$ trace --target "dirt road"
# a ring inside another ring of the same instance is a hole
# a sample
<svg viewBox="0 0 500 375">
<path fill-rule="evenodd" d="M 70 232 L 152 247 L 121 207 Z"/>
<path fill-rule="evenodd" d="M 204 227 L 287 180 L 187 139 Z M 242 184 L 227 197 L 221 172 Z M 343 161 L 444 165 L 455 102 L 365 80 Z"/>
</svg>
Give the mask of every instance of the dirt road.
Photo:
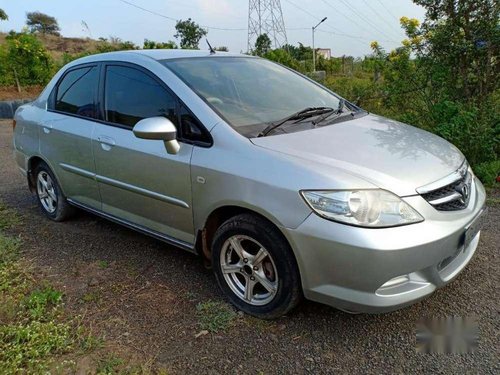
<svg viewBox="0 0 500 375">
<path fill-rule="evenodd" d="M 273 322 L 264 322 L 237 314 L 229 327 L 217 333 L 194 336 L 201 331 L 199 305 L 211 301 L 223 301 L 210 271 L 205 269 L 199 259 L 185 252 L 86 213 L 81 213 L 73 220 L 62 223 L 53 223 L 44 218 L 39 211 L 12 159 L 11 130 L 10 122 L 0 122 L 0 199 L 23 215 L 24 225 L 16 231 L 24 243 L 24 256 L 32 261 L 43 275 L 65 292 L 65 305 L 70 314 L 82 314 L 95 335 L 101 336 L 119 352 L 126 352 L 144 360 L 150 360 L 172 373 L 306 373 L 447 373 L 494 373 L 498 362 L 499 344 L 500 206 L 491 206 L 477 253 L 468 267 L 451 285 L 438 291 L 431 297 L 409 308 L 385 315 L 352 315 L 311 302 L 305 302 L 288 316 Z M 416 324 L 420 317 L 477 316 L 480 328 L 480 346 L 474 355 L 424 355 L 415 353 Z"/>
</svg>

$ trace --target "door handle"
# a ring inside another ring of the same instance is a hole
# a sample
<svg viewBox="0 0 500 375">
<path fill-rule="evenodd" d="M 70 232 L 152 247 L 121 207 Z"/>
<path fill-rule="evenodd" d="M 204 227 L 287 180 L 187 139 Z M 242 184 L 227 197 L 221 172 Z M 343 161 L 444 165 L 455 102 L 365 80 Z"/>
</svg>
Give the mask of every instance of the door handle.
<svg viewBox="0 0 500 375">
<path fill-rule="evenodd" d="M 112 147 L 116 144 L 115 140 L 113 138 L 106 136 L 98 136 L 97 139 L 100 143 L 101 144 L 101 148 L 105 151 L 110 151 Z"/>
<path fill-rule="evenodd" d="M 102 149 L 106 151 L 109 151 L 116 143 L 114 139 L 110 137 L 104 136 L 98 136 L 97 139 L 101 144 Z"/>
<path fill-rule="evenodd" d="M 44 122 L 46 123 L 42 123 L 42 127 L 43 131 L 45 134 L 49 134 L 51 131 L 53 127 L 51 123 L 49 122 Z"/>
<path fill-rule="evenodd" d="M 114 146 L 116 143 L 114 139 L 110 137 L 104 136 L 98 136 L 98 138 L 97 138 L 99 142 L 110 145 L 110 146 Z"/>
</svg>

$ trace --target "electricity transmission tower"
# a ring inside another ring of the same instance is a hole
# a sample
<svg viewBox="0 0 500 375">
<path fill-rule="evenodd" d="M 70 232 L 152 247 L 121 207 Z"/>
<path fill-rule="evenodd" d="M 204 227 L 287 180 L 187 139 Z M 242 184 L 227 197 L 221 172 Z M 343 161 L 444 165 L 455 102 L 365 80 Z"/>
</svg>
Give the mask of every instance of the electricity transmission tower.
<svg viewBox="0 0 500 375">
<path fill-rule="evenodd" d="M 260 35 L 265 34 L 270 38 L 274 48 L 279 48 L 288 43 L 287 40 L 286 32 L 280 0 L 249 0 L 248 36 L 248 51 L 250 51 L 254 46 L 256 40 Z"/>
</svg>

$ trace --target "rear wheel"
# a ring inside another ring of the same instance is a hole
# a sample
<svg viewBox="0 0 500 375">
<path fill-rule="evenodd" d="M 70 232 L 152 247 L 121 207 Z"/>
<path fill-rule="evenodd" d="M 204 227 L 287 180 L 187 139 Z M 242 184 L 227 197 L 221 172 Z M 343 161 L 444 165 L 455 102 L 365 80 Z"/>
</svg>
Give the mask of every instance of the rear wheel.
<svg viewBox="0 0 500 375">
<path fill-rule="evenodd" d="M 42 162 L 35 168 L 34 174 L 35 180 L 36 192 L 40 208 L 45 215 L 52 220 L 57 221 L 62 221 L 70 217 L 74 213 L 75 209 L 69 205 L 61 190 L 57 181 L 54 175 L 46 163 Z"/>
<path fill-rule="evenodd" d="M 213 268 L 220 287 L 233 304 L 241 310 L 249 314 L 260 318 L 269 319 L 278 317 L 286 313 L 298 304 L 301 297 L 300 279 L 296 262 L 287 242 L 277 228 L 265 220 L 251 214 L 243 214 L 230 219 L 221 225 L 215 234 L 212 249 Z"/>
</svg>

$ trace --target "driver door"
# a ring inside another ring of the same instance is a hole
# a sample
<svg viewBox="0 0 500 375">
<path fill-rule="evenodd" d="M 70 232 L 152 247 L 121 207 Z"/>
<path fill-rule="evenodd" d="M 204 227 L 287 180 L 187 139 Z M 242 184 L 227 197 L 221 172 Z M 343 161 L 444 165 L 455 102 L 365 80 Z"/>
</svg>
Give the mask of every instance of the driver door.
<svg viewBox="0 0 500 375">
<path fill-rule="evenodd" d="M 168 154 L 163 141 L 140 139 L 134 136 L 132 129 L 137 122 L 145 118 L 163 116 L 168 118 L 177 126 L 177 99 L 158 78 L 145 69 L 130 64 L 110 63 L 104 65 L 104 83 L 101 88 L 101 98 L 103 98 L 104 122 L 96 124 L 92 142 L 96 166 L 97 179 L 102 201 L 102 209 L 105 213 L 135 226 L 179 241 L 183 244 L 191 245 L 195 242 L 193 226 L 190 167 L 190 162 L 193 146 L 189 144 L 183 143 L 178 154 Z"/>
</svg>

